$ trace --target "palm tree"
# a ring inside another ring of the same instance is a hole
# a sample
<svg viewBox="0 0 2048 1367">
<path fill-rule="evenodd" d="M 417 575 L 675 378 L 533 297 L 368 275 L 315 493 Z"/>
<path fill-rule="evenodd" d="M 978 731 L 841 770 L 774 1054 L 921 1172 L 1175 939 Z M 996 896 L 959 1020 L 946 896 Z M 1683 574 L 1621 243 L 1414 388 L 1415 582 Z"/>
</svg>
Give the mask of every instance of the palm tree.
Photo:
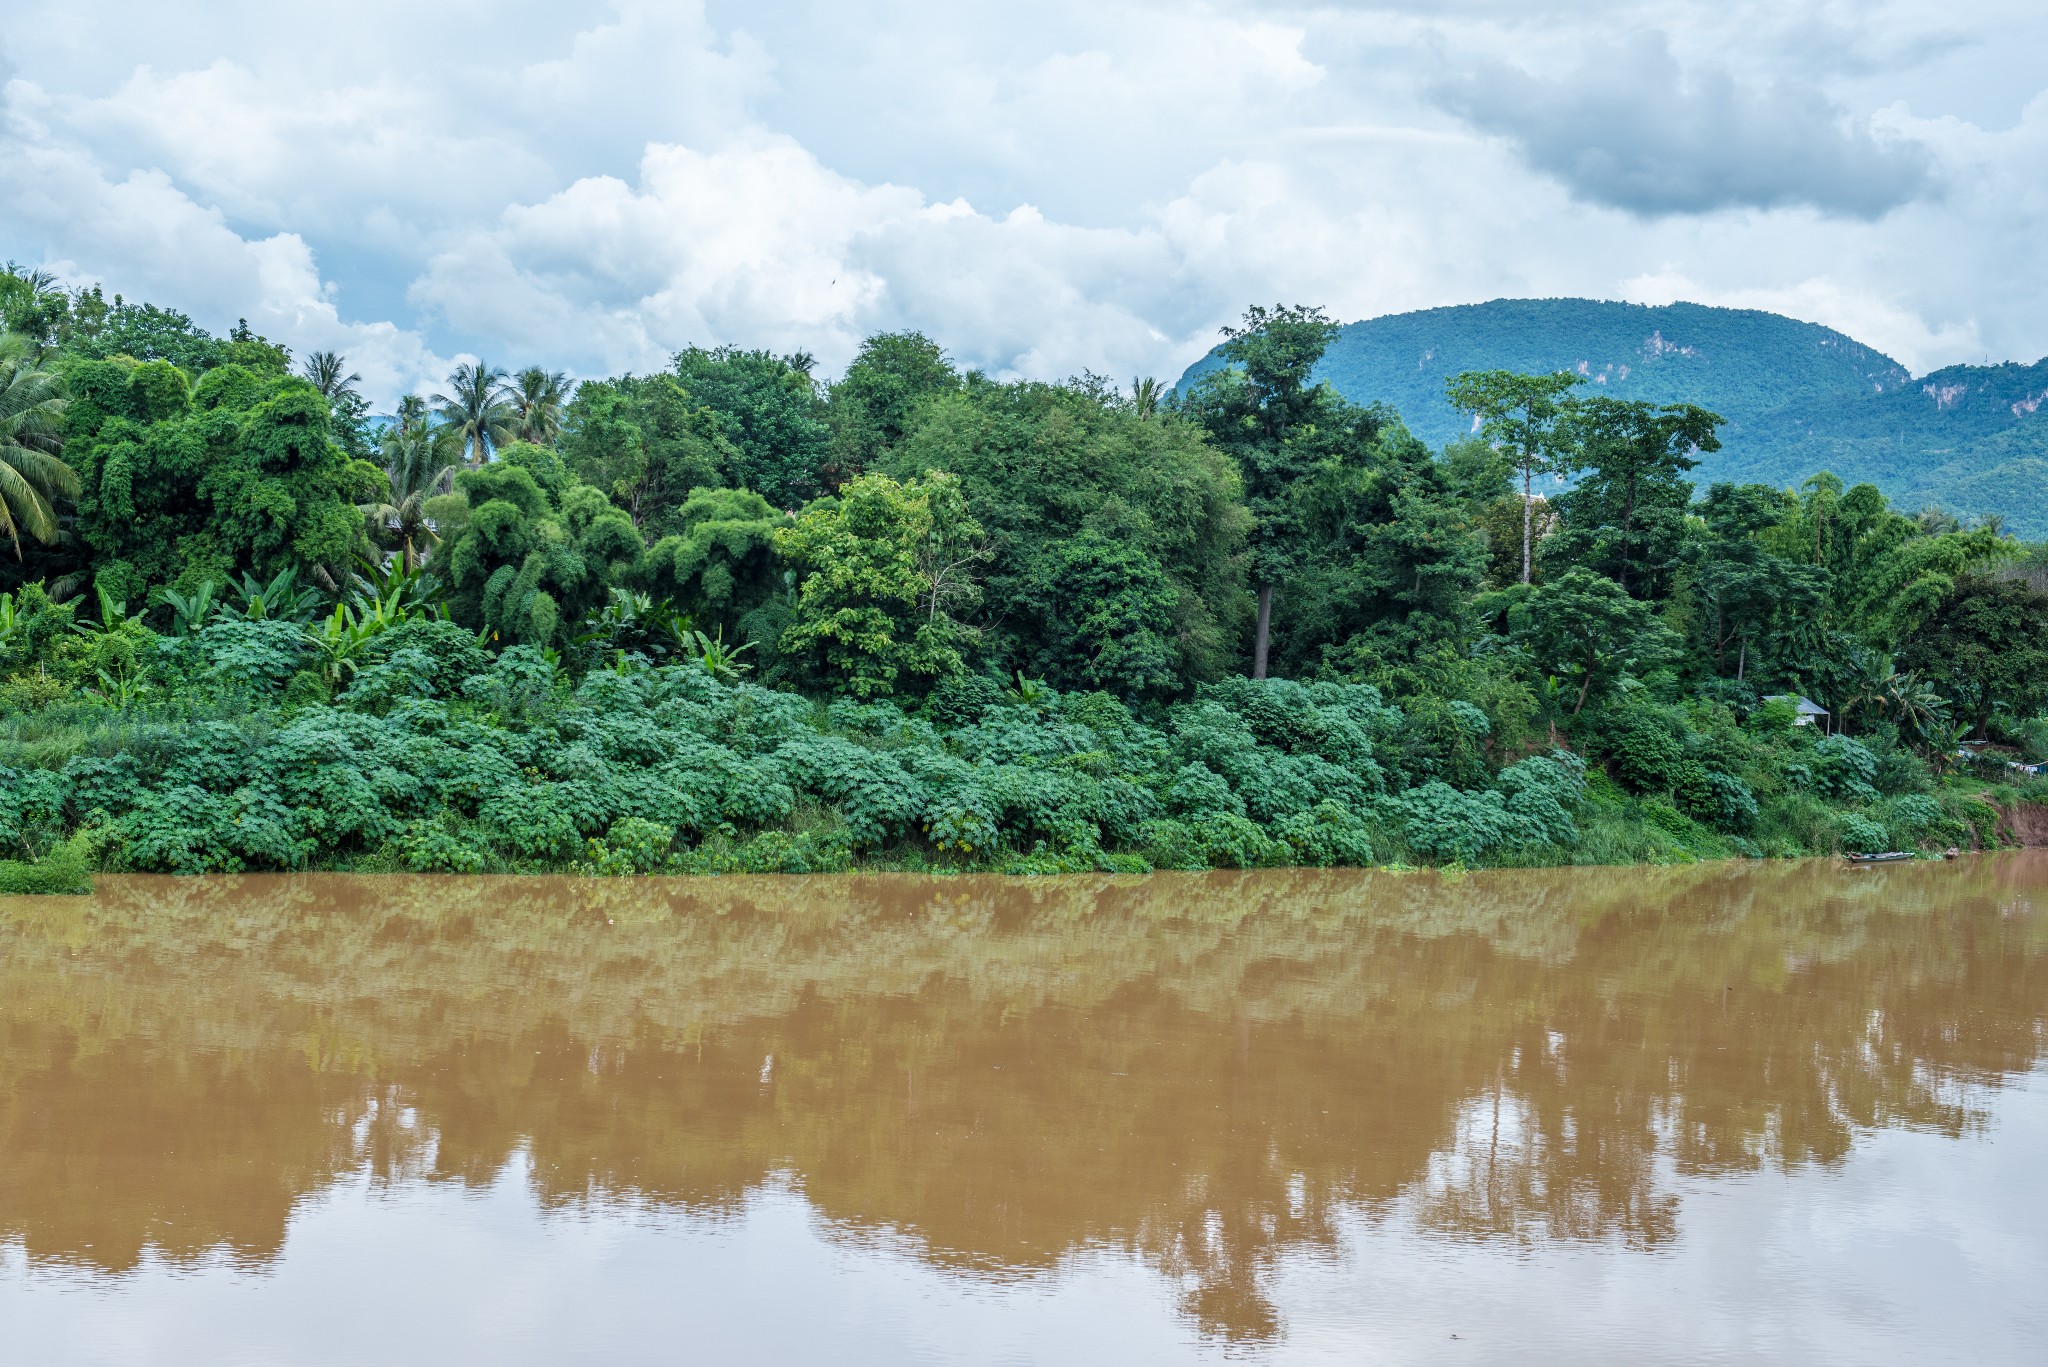
<svg viewBox="0 0 2048 1367">
<path fill-rule="evenodd" d="M 302 374 L 332 403 L 345 394 L 352 394 L 362 377 L 357 373 L 351 372 L 344 374 L 345 359 L 333 351 L 317 351 L 309 354 L 302 365 Z"/>
<path fill-rule="evenodd" d="M 453 427 L 430 428 L 424 420 L 423 405 L 414 409 L 417 420 L 409 422 L 405 400 L 401 402 L 399 424 L 386 432 L 382 445 L 390 497 L 357 506 L 365 516 L 373 542 L 392 544 L 407 572 L 417 569 L 439 537 L 425 511 L 428 499 L 448 491 L 460 453 L 452 439 Z"/>
<path fill-rule="evenodd" d="M 506 398 L 505 372 L 482 362 L 459 364 L 448 379 L 451 395 L 437 394 L 432 397 L 440 418 L 458 434 L 460 448 L 474 468 L 488 461 L 492 449 L 512 436 L 515 417 L 513 408 Z"/>
<path fill-rule="evenodd" d="M 423 429 L 428 426 L 430 419 L 425 400 L 416 393 L 409 393 L 400 398 L 396 412 L 396 424 L 399 429 L 419 428 Z"/>
<path fill-rule="evenodd" d="M 1155 377 L 1134 378 L 1132 388 L 1132 403 L 1137 416 L 1148 419 L 1155 416 L 1166 391 Z"/>
<path fill-rule="evenodd" d="M 514 413 L 514 431 L 516 439 L 543 445 L 552 445 L 560 435 L 563 410 L 571 384 L 563 372 L 547 372 L 537 367 L 530 367 L 519 372 L 506 392 Z"/>
<path fill-rule="evenodd" d="M 1852 656 L 1851 666 L 1855 676 L 1840 707 L 1838 720 L 1845 725 L 1851 714 L 1866 709 L 1875 712 L 1879 719 L 1891 721 L 1907 739 L 1924 739 L 1936 733 L 1948 717 L 1948 705 L 1938 692 L 1915 672 L 1899 670 L 1889 652 L 1859 648 Z"/>
<path fill-rule="evenodd" d="M 23 269 L 11 261 L 0 267 L 0 318 L 5 320 L 0 329 L 22 333 L 40 349 L 53 344 L 67 319 L 70 303 L 53 273 L 40 268 Z"/>
<path fill-rule="evenodd" d="M 29 339 L 16 334 L 0 335 L 0 533 L 10 541 L 17 559 L 22 559 L 21 539 L 24 528 L 44 545 L 56 541 L 59 529 L 54 503 L 57 496 L 76 496 L 81 489 L 75 472 L 60 459 L 62 420 L 66 404 L 59 376 L 42 366 Z"/>
</svg>

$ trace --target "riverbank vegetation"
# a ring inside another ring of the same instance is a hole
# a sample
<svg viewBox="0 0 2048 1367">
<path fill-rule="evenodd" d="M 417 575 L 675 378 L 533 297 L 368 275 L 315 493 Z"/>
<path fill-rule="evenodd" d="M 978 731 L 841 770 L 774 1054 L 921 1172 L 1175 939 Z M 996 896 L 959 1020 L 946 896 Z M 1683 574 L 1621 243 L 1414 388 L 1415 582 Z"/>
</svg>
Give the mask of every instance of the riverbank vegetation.
<svg viewBox="0 0 2048 1367">
<path fill-rule="evenodd" d="M 1566 376 L 1461 375 L 1452 387 L 1473 435 L 1431 451 L 1387 407 L 1355 405 L 1307 378 L 1333 330 L 1314 309 L 1252 309 L 1228 339 L 1230 367 L 1177 394 L 1143 381 L 1002 382 L 958 367 L 919 334 L 877 335 L 832 385 L 801 355 L 691 348 L 662 373 L 575 384 L 538 366 L 510 375 L 479 361 L 375 420 L 341 357 L 294 357 L 243 327 L 217 340 L 180 315 L 10 271 L 0 291 L 0 856 L 0 879 L 73 883 L 84 868 L 810 871 L 858 866 L 1046 871 L 1287 864 L 1648 862 L 1998 843 L 2001 808 L 2040 787 L 2013 764 L 2048 757 L 2048 555 L 1983 526 L 1893 509 L 1874 486 L 1689 484 L 1719 420 L 1699 407 L 1615 401 Z"/>
</svg>

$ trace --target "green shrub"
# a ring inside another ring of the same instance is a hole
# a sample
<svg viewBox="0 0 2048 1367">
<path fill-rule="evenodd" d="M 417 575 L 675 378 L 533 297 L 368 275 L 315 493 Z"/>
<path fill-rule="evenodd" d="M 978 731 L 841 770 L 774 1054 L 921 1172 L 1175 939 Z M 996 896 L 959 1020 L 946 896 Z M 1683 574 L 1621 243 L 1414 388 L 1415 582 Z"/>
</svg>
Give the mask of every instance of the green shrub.
<svg viewBox="0 0 2048 1367">
<path fill-rule="evenodd" d="M 88 895 L 93 889 L 90 859 L 82 837 L 75 837 L 54 847 L 39 859 L 31 861 L 0 860 L 0 895 Z"/>
<path fill-rule="evenodd" d="M 1800 716 L 1796 704 L 1781 699 L 1761 703 L 1750 710 L 1743 728 L 1755 737 L 1788 737 L 1798 733 Z"/>
<path fill-rule="evenodd" d="M 1287 819 L 1276 828 L 1276 834 L 1292 851 L 1294 863 L 1319 867 L 1367 867 L 1373 862 L 1373 846 L 1365 821 L 1355 812 L 1334 802 L 1324 801 L 1310 811 Z"/>
<path fill-rule="evenodd" d="M 1768 856 L 1781 857 L 1834 852 L 1839 842 L 1839 822 L 1836 812 L 1811 791 L 1797 791 L 1777 796 L 1762 804 L 1757 824 L 1758 845 Z"/>
<path fill-rule="evenodd" d="M 587 840 L 584 859 L 573 867 L 579 873 L 612 877 L 648 874 L 660 871 L 668 864 L 676 835 L 674 827 L 636 817 L 624 817 L 612 823 L 603 837 Z"/>
<path fill-rule="evenodd" d="M 1143 823 L 1140 834 L 1140 851 L 1146 862 L 1159 869 L 1197 870 L 1209 867 L 1198 851 L 1192 830 L 1183 821 L 1167 818 L 1156 818 Z"/>
<path fill-rule="evenodd" d="M 1228 813 L 1210 813 L 1196 820 L 1190 827 L 1196 853 L 1201 862 L 1210 867 L 1243 869 L 1267 866 L 1280 862 L 1286 847 L 1268 836 L 1258 825 L 1243 817 Z"/>
<path fill-rule="evenodd" d="M 594 873 L 803 871 L 851 868 L 857 856 L 895 865 L 996 868 L 1020 872 L 1364 864 L 1379 860 L 1501 865 L 1620 858 L 1667 862 L 1749 848 L 1782 854 L 1837 846 L 1840 802 L 1869 802 L 1898 750 L 1879 734 L 1868 745 L 1787 728 L 1759 739 L 1717 704 L 1632 702 L 1589 720 L 1583 731 L 1605 763 L 1591 773 L 1569 752 L 1532 756 L 1489 773 L 1488 745 L 1515 752 L 1473 700 L 1418 691 L 1400 708 L 1367 684 L 1229 679 L 1139 711 L 1110 695 L 954 675 L 913 710 L 891 698 L 822 702 L 711 674 L 692 659 L 656 665 L 625 657 L 572 678 L 553 651 L 531 644 L 486 651 L 472 631 L 423 615 L 383 630 L 339 677 L 317 669 L 300 626 L 272 619 L 220 618 L 154 652 L 163 684 L 112 700 L 89 694 L 0 719 L 0 848 L 32 860 L 84 824 L 103 829 L 107 867 L 188 872 L 347 866 L 458 872 L 578 868 Z M 1871 807 L 1895 837 L 1967 839 L 1975 816 L 1946 794 L 1933 824 L 1923 802 Z"/>
<path fill-rule="evenodd" d="M 1759 810 L 1757 800 L 1747 785 L 1735 775 L 1707 769 L 1696 762 L 1688 761 L 1681 769 L 1673 791 L 1677 808 L 1690 817 L 1724 832 L 1742 832 L 1752 827 Z"/>
<path fill-rule="evenodd" d="M 1694 823 L 1669 802 L 1659 799 L 1651 799 L 1642 804 L 1640 810 L 1643 819 L 1651 825 L 1673 835 L 1686 835 L 1693 829 Z"/>
<path fill-rule="evenodd" d="M 1817 781 L 1823 792 L 1838 798 L 1868 801 L 1878 796 L 1874 784 L 1877 766 L 1875 757 L 1868 748 L 1850 737 L 1837 734 L 1825 738 L 1816 744 L 1813 751 Z"/>
<path fill-rule="evenodd" d="M 1680 770 L 1685 758 L 1685 748 L 1678 730 L 1667 713 L 1648 706 L 1634 705 L 1624 706 L 1606 727 L 1602 739 L 1613 773 L 1625 786 L 1638 793 L 1669 792 L 1680 777 Z"/>
<path fill-rule="evenodd" d="M 1960 822 L 1949 820 L 1937 798 L 1923 794 L 1913 794 L 1890 799 L 1872 808 L 1869 814 L 1871 819 L 1882 823 L 1888 832 L 1889 842 L 1886 848 L 1909 849 L 1933 839 L 1949 837 L 1967 839 L 1967 831 Z"/>
<path fill-rule="evenodd" d="M 135 804 L 112 825 L 123 863 L 136 870 L 180 873 L 239 872 L 255 869 L 296 869 L 304 867 L 317 848 L 317 842 L 300 834 L 301 816 L 272 791 L 248 784 L 222 794 L 188 782 L 136 795 Z"/>
<path fill-rule="evenodd" d="M 844 832 L 797 832 L 771 830 L 760 832 L 746 842 L 735 845 L 728 840 L 715 841 L 674 860 L 676 871 L 715 874 L 770 873 L 809 874 L 847 871 L 853 865 L 852 845 Z"/>
<path fill-rule="evenodd" d="M 1861 853 L 1882 852 L 1890 849 L 1888 832 L 1882 822 L 1860 813 L 1848 813 L 1841 818 L 1839 830 L 1841 846 L 1845 852 Z"/>
<path fill-rule="evenodd" d="M 490 868 L 494 861 L 472 832 L 444 819 L 415 821 L 409 824 L 396 840 L 404 866 L 415 873 L 480 873 Z"/>
</svg>

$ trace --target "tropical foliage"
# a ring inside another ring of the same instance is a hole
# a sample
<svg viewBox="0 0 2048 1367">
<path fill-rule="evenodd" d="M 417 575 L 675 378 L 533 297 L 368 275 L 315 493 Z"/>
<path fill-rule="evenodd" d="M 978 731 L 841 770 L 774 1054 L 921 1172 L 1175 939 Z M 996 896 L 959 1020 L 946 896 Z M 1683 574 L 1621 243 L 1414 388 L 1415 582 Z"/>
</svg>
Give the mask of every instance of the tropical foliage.
<svg viewBox="0 0 2048 1367">
<path fill-rule="evenodd" d="M 2048 558 L 1989 525 L 1900 513 L 1871 485 L 1688 483 L 1722 425 L 1702 406 L 1623 398 L 1549 374 L 1473 373 L 1448 386 L 1477 431 L 1433 451 L 1385 404 L 1356 405 L 1314 378 L 1334 329 L 1315 308 L 1253 309 L 1228 335 L 1221 367 L 1181 393 L 1084 376 L 1058 385 L 966 373 L 917 333 L 872 337 L 834 385 L 802 354 L 691 348 L 663 372 L 575 384 L 547 369 L 460 365 L 443 392 L 371 420 L 343 356 L 291 357 L 243 328 L 217 340 L 181 317 L 16 272 L 0 278 L 11 337 L 0 351 L 0 482 L 13 554 L 0 567 L 0 854 L 58 887 L 87 867 L 814 871 L 865 863 L 1042 871 L 1305 864 L 1626 862 L 1988 844 L 2031 781 L 2008 762 L 2048 754 Z"/>
</svg>

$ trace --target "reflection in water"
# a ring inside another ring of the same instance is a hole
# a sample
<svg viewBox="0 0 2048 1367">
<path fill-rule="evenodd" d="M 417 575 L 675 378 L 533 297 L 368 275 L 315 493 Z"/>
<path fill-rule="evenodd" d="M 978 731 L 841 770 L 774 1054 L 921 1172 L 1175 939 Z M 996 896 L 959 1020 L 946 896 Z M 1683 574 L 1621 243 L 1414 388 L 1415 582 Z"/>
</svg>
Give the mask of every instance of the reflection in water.
<svg viewBox="0 0 2048 1367">
<path fill-rule="evenodd" d="M 1187 1289 L 1184 1309 L 1206 1332 L 1255 1341 L 1279 1332 L 1267 1282 L 1280 1255 L 1337 1248 L 1347 1220 L 1401 1220 L 1444 1240 L 1658 1249 L 1683 1236 L 1677 1179 L 1839 1163 L 1863 1129 L 1904 1126 L 1955 1137 L 1979 1126 L 2000 1082 L 2033 1067 L 2048 1019 L 2048 857 L 2016 856 L 1856 872 L 1822 864 L 1406 875 L 1303 871 L 1033 881 L 875 877 L 624 882 L 346 877 L 107 878 L 91 900 L 0 902 L 0 1245 L 105 1277 L 221 1253 L 260 1269 L 279 1256 L 294 1207 L 354 1173 L 393 1188 L 439 1183 L 487 1188 L 517 1155 L 542 1204 L 565 1211 L 647 1207 L 718 1219 L 785 1181 L 844 1236 L 907 1238 L 927 1263 L 972 1278 L 1033 1272 L 1090 1247 L 1132 1255 Z"/>
</svg>

